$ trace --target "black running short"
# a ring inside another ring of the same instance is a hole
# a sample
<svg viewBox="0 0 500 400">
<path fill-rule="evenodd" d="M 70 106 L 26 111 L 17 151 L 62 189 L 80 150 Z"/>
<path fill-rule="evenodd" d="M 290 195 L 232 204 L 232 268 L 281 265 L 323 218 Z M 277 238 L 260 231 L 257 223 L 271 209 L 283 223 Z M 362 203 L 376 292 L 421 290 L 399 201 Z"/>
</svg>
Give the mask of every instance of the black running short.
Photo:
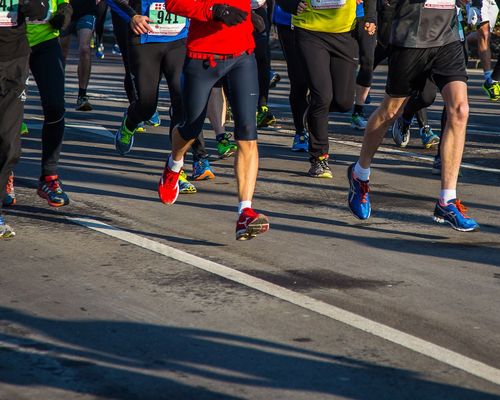
<svg viewBox="0 0 500 400">
<path fill-rule="evenodd" d="M 389 69 L 386 87 L 386 93 L 392 97 L 408 97 L 415 93 L 423 90 L 427 79 L 432 80 L 441 91 L 446 84 L 455 81 L 467 82 L 467 76 L 464 51 L 461 42 L 457 41 L 440 47 L 419 49 L 421 48 L 406 48 L 394 46 L 390 47 L 389 62 Z"/>
</svg>

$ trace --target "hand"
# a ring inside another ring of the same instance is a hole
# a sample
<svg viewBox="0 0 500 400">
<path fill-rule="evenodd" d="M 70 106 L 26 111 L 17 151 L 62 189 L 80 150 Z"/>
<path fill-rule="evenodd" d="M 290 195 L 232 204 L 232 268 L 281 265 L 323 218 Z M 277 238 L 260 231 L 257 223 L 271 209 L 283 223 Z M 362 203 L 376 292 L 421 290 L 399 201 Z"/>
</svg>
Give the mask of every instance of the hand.
<svg viewBox="0 0 500 400">
<path fill-rule="evenodd" d="M 363 3 L 363 0 L 356 0 L 356 4 L 358 5 Z"/>
<path fill-rule="evenodd" d="M 259 15 L 256 12 L 252 11 L 251 16 L 252 23 L 254 27 L 254 30 L 258 33 L 265 31 L 266 27 L 264 19 Z"/>
<path fill-rule="evenodd" d="M 72 6 L 68 3 L 63 3 L 58 6 L 57 11 L 49 21 L 50 25 L 55 29 L 60 30 L 65 30 L 68 26 L 71 21 L 71 17 L 73 12 Z"/>
<path fill-rule="evenodd" d="M 241 23 L 247 19 L 248 13 L 238 8 L 230 6 L 226 4 L 214 4 L 212 7 L 213 20 L 221 22 L 228 26 L 233 26 Z"/>
<path fill-rule="evenodd" d="M 47 0 L 22 0 L 19 4 L 21 13 L 30 20 L 33 21 L 37 20 L 42 21 L 47 18 L 48 10 L 48 5 Z"/>
<path fill-rule="evenodd" d="M 365 22 L 364 27 L 365 30 L 370 36 L 375 34 L 376 30 L 376 25 L 375 23 Z"/>
<path fill-rule="evenodd" d="M 154 31 L 148 23 L 152 21 L 147 16 L 139 15 L 135 15 L 130 21 L 129 26 L 133 33 L 138 35 L 145 34 L 149 33 Z"/>
<path fill-rule="evenodd" d="M 298 15 L 305 11 L 307 7 L 307 5 L 304 1 L 300 1 L 298 4 L 296 12 L 296 15 Z"/>
</svg>

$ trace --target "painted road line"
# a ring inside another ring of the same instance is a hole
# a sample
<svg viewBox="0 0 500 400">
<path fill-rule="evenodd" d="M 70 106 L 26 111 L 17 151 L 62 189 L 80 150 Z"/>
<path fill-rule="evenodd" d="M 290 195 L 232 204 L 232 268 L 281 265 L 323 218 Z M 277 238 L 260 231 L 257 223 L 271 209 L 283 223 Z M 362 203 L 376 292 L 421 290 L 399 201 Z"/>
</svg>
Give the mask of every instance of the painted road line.
<svg viewBox="0 0 500 400">
<path fill-rule="evenodd" d="M 65 217 L 70 221 L 96 231 L 176 260 L 256 290 L 345 324 L 389 341 L 439 361 L 496 384 L 500 385 L 500 370 L 491 366 L 398 330 L 337 307 L 252 276 L 247 274 L 174 248 L 165 244 L 122 230 L 94 219 L 85 218 Z"/>
</svg>

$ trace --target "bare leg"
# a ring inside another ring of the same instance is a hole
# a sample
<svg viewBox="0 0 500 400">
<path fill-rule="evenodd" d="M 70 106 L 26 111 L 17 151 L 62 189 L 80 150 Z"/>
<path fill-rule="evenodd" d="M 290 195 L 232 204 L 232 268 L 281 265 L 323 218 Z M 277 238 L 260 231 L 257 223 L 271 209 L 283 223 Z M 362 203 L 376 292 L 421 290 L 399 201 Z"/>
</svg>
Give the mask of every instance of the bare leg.
<svg viewBox="0 0 500 400">
<path fill-rule="evenodd" d="M 91 69 L 91 60 L 90 43 L 92 35 L 92 30 L 88 29 L 81 29 L 78 31 L 79 53 L 78 76 L 79 88 L 83 89 L 87 89 L 90 77 Z"/>
<path fill-rule="evenodd" d="M 491 61 L 490 38 L 490 23 L 485 23 L 479 27 L 477 31 L 478 47 L 478 55 L 480 59 L 482 67 L 485 72 L 491 70 Z"/>
<path fill-rule="evenodd" d="M 192 139 L 188 141 L 184 140 L 181 136 L 179 132 L 177 127 L 172 128 L 172 151 L 171 156 L 174 161 L 181 161 L 196 139 Z"/>
<path fill-rule="evenodd" d="M 388 129 L 400 112 L 401 112 L 406 101 L 406 98 L 395 98 L 386 94 L 381 104 L 374 113 L 370 116 L 366 127 L 361 151 L 359 161 L 360 166 L 363 168 L 369 168 L 373 158 L 380 144 Z"/>
<path fill-rule="evenodd" d="M 258 171 L 259 161 L 258 149 L 256 140 L 252 140 L 248 141 L 237 141 L 238 151 L 235 158 L 235 168 L 238 190 L 239 201 L 250 201 L 252 200 L 255 188 Z"/>
<path fill-rule="evenodd" d="M 465 141 L 466 132 L 469 110 L 467 94 L 467 86 L 465 82 L 455 81 L 447 84 L 442 91 L 442 95 L 445 102 L 447 114 L 447 119 L 444 131 L 442 136 L 441 155 L 442 164 L 441 183 L 441 189 L 456 189 L 460 165 L 462 158 Z"/>
<path fill-rule="evenodd" d="M 209 99 L 207 109 L 207 116 L 213 128 L 216 135 L 224 134 L 225 115 L 226 111 L 224 95 L 223 94 L 222 87 L 213 87 Z"/>
<path fill-rule="evenodd" d="M 366 87 L 358 85 L 356 85 L 355 98 L 355 104 L 358 105 L 362 106 L 364 105 L 370 90 L 370 87 Z"/>
<path fill-rule="evenodd" d="M 64 65 L 66 65 L 67 57 L 69 53 L 69 50 L 71 42 L 71 34 L 68 35 L 63 37 L 61 36 L 59 40 L 60 40 Z"/>
</svg>

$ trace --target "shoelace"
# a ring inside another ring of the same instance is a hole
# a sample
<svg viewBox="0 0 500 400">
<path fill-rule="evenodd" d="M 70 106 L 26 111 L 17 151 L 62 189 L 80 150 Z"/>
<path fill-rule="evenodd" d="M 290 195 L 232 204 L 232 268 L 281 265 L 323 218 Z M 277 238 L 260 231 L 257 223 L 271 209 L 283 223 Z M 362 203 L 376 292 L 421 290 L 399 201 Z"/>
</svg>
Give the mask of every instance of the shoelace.
<svg viewBox="0 0 500 400">
<path fill-rule="evenodd" d="M 361 201 L 362 203 L 366 203 L 367 201 L 367 194 L 368 194 L 370 190 L 369 185 L 367 182 L 363 182 L 359 181 L 358 180 L 361 191 Z"/>
<path fill-rule="evenodd" d="M 11 175 L 8 180 L 6 187 L 6 193 L 9 194 L 13 192 L 14 190 L 14 179 L 13 175 Z"/>
<path fill-rule="evenodd" d="M 466 213 L 468 210 L 468 208 L 464 205 L 462 204 L 460 200 L 457 199 L 455 202 L 455 206 L 462 215 L 467 218 Z"/>
<path fill-rule="evenodd" d="M 59 190 L 60 188 L 60 184 L 58 179 L 53 179 L 55 180 L 46 181 L 45 183 L 49 188 L 51 191 L 55 192 Z"/>
</svg>

